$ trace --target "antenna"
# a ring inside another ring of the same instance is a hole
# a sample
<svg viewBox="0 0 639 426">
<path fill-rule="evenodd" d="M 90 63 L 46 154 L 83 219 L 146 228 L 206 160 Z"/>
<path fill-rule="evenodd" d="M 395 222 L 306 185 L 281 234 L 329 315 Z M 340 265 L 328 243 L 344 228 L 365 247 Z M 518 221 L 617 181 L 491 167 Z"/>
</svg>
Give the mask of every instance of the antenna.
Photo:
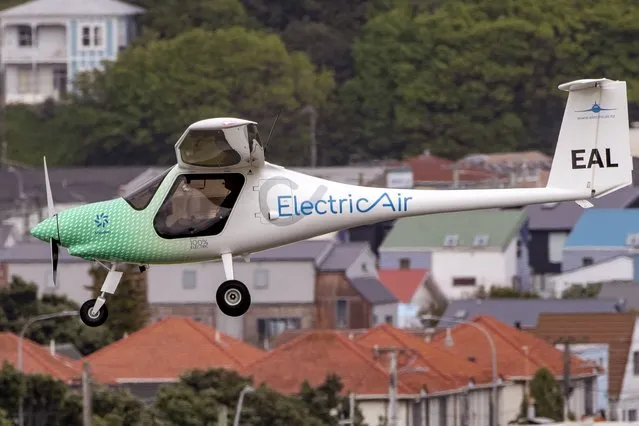
<svg viewBox="0 0 639 426">
<path fill-rule="evenodd" d="M 272 125 L 271 126 L 269 133 L 266 140 L 264 144 L 264 148 L 266 148 L 268 143 L 270 139 L 276 123 L 281 113 L 281 111 L 279 111 L 276 116 Z"/>
</svg>

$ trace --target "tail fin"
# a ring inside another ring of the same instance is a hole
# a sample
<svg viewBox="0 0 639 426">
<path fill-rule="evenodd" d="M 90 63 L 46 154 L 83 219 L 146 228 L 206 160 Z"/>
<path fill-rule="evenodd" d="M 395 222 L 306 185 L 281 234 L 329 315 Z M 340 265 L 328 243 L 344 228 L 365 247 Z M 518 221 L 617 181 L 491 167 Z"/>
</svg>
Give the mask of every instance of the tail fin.
<svg viewBox="0 0 639 426">
<path fill-rule="evenodd" d="M 600 197 L 632 184 L 632 160 L 629 137 L 629 125 L 626 82 L 602 79 L 582 79 L 560 85 L 559 89 L 569 92 L 566 106 L 549 177 L 547 187 L 573 190 L 577 192 L 583 191 L 586 197 Z M 593 207 L 587 200 L 579 200 L 578 204 L 583 207 Z"/>
</svg>

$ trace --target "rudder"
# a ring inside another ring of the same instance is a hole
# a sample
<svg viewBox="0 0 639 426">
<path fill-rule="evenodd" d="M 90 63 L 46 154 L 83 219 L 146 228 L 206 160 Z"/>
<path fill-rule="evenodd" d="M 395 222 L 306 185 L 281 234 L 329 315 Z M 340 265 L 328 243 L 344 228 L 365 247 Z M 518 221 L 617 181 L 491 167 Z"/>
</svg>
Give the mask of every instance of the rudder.
<svg viewBox="0 0 639 426">
<path fill-rule="evenodd" d="M 560 85 L 559 89 L 569 92 L 549 177 L 547 187 L 583 191 L 585 197 L 599 197 L 632 184 L 632 159 L 630 147 L 626 81 L 614 81 L 603 78 L 578 80 Z M 578 203 L 586 208 L 589 202 Z"/>
</svg>

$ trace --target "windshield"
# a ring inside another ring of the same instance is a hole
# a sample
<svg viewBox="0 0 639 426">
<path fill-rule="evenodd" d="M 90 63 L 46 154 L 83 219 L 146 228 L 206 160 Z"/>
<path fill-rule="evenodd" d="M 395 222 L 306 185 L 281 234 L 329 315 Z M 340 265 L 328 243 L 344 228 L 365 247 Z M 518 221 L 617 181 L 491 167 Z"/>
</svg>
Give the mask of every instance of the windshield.
<svg viewBox="0 0 639 426">
<path fill-rule="evenodd" d="M 146 208 L 157 191 L 162 182 L 172 168 L 172 166 L 130 193 L 123 196 L 123 198 L 127 201 L 129 205 L 136 210 L 142 210 Z"/>
</svg>

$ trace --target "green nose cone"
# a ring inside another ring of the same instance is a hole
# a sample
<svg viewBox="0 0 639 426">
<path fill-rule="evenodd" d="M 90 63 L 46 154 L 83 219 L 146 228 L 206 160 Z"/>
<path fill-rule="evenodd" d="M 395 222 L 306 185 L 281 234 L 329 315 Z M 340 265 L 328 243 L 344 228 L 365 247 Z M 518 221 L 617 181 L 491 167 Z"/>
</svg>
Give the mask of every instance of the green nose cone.
<svg viewBox="0 0 639 426">
<path fill-rule="evenodd" d="M 44 220 L 33 228 L 31 231 L 31 235 L 40 240 L 47 243 L 53 238 L 58 238 L 57 225 L 57 218 L 54 216 Z"/>
</svg>

